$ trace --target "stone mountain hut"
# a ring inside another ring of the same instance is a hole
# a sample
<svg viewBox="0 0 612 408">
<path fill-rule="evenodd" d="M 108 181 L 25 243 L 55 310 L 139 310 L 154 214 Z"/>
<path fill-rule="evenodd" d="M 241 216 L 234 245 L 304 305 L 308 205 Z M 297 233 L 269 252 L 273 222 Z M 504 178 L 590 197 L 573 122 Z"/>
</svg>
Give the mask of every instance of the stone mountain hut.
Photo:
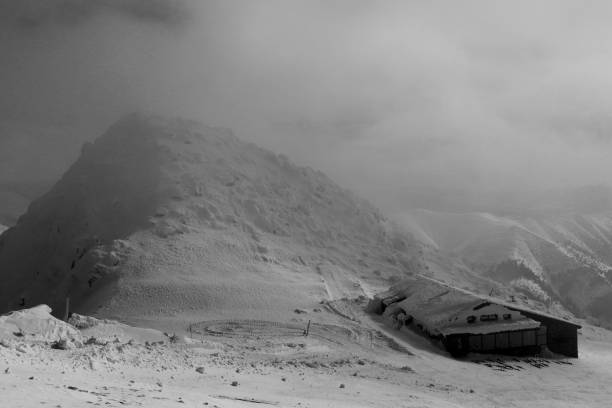
<svg viewBox="0 0 612 408">
<path fill-rule="evenodd" d="M 436 340 L 454 356 L 462 356 L 470 352 L 518 355 L 529 355 L 538 354 L 545 346 L 552 352 L 571 357 L 578 357 L 577 334 L 578 324 L 512 303 L 493 298 L 480 296 L 462 289 L 454 288 L 429 278 L 418 276 L 393 285 L 389 290 L 374 297 L 368 305 L 368 311 L 384 315 L 385 321 L 400 329 L 405 326 L 416 328 Z"/>
</svg>

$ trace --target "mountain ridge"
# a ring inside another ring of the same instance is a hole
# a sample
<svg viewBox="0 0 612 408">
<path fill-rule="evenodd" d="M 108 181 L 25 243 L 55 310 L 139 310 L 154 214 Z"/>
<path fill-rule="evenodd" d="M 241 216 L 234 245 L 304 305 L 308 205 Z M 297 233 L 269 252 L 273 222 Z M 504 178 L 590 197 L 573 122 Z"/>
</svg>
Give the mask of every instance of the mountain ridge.
<svg viewBox="0 0 612 408">
<path fill-rule="evenodd" d="M 208 127 L 183 119 L 166 119 L 152 115 L 131 114 L 123 118 L 95 141 L 84 145 L 80 157 L 47 194 L 31 203 L 27 213 L 0 237 L 0 299 L 3 310 L 36 303 L 49 303 L 54 310 L 63 310 L 64 299 L 69 296 L 74 311 L 118 317 L 194 315 L 206 310 L 208 314 L 262 315 L 291 314 L 295 307 L 315 308 L 320 301 L 359 296 L 387 286 L 389 277 L 413 273 L 418 248 L 407 235 L 398 234 L 376 208 L 330 181 L 323 173 L 291 164 L 288 159 L 236 138 L 229 130 Z"/>
<path fill-rule="evenodd" d="M 408 230 L 416 231 L 420 240 L 428 245 L 462 260 L 477 274 L 488 277 L 546 303 L 558 301 L 578 316 L 591 318 L 607 325 L 612 324 L 612 316 L 603 305 L 612 305 L 612 256 L 609 250 L 612 239 L 612 211 L 589 214 L 563 213 L 525 216 L 503 216 L 479 212 L 462 213 L 440 212 L 424 210 L 412 210 L 397 215 L 394 219 Z"/>
</svg>

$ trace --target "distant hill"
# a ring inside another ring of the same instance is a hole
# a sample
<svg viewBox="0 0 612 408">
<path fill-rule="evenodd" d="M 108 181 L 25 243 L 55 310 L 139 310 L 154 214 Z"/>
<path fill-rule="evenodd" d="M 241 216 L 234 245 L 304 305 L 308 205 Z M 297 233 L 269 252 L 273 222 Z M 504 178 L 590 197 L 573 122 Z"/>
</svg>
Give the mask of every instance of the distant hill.
<svg viewBox="0 0 612 408">
<path fill-rule="evenodd" d="M 0 303 L 2 311 L 40 303 L 50 304 L 55 311 L 62 311 L 65 298 L 70 297 L 74 311 L 130 319 L 196 319 L 204 316 L 291 316 L 295 308 L 317 308 L 320 301 L 369 294 L 418 269 L 421 246 L 408 235 L 402 235 L 372 206 L 337 185 L 319 171 L 295 166 L 286 158 L 237 139 L 229 130 L 207 127 L 195 122 L 133 114 L 119 121 L 94 142 L 83 147 L 81 156 L 48 192 L 33 202 L 17 224 L 0 237 Z"/>
<path fill-rule="evenodd" d="M 422 210 L 410 210 L 397 215 L 395 219 L 422 242 L 466 264 L 472 270 L 481 276 L 497 281 L 544 303 L 558 302 L 579 316 L 592 318 L 612 326 L 612 211 L 590 212 L 577 213 L 566 209 L 562 212 L 557 209 L 546 212 L 541 211 L 536 214 L 503 216 L 480 212 L 459 213 Z"/>
</svg>

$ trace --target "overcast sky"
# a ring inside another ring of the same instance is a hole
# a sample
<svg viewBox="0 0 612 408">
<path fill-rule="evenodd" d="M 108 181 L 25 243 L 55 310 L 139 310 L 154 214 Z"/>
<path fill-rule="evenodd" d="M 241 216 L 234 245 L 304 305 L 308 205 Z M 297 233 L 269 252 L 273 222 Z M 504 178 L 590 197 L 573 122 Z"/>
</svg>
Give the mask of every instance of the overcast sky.
<svg viewBox="0 0 612 408">
<path fill-rule="evenodd" d="M 241 138 L 289 155 L 295 162 L 319 168 L 344 185 L 357 190 L 384 207 L 385 198 L 374 198 L 393 189 L 427 186 L 444 189 L 512 189 L 607 183 L 612 169 L 612 3 L 608 1 L 371 1 L 321 1 L 71 0 L 2 0 L 0 7 L 0 120 L 86 126 L 98 134 L 124 113 L 140 109 L 198 119 L 210 125 L 231 127 Z"/>
</svg>

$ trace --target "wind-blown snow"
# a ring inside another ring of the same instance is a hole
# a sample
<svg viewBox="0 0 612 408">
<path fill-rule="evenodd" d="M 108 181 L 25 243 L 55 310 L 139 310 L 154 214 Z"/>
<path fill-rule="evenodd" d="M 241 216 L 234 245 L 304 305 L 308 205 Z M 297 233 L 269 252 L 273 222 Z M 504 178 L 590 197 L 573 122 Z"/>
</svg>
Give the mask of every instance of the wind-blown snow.
<svg viewBox="0 0 612 408">
<path fill-rule="evenodd" d="M 82 343 L 82 337 L 80 332 L 70 325 L 62 321 L 57 319 L 51 315 L 51 308 L 46 305 L 40 305 L 29 309 L 14 311 L 6 315 L 0 316 L 0 339 L 16 339 L 17 333 L 21 337 L 25 337 L 29 340 L 38 341 L 54 341 L 65 340 L 78 343 Z"/>
</svg>

